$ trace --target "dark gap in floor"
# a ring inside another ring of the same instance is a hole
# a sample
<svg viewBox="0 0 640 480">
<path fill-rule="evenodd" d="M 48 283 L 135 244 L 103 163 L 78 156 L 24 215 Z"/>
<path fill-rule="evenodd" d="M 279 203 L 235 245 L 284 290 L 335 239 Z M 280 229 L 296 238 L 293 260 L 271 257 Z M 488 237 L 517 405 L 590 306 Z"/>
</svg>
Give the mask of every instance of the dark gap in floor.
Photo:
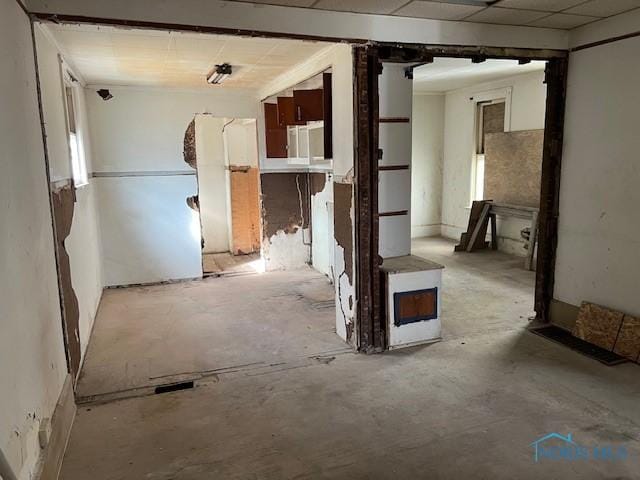
<svg viewBox="0 0 640 480">
<path fill-rule="evenodd" d="M 194 388 L 194 381 L 189 381 L 167 385 L 162 385 L 155 388 L 155 393 L 158 394 L 166 393 Z"/>
<path fill-rule="evenodd" d="M 565 346 L 571 349 L 598 361 L 608 366 L 612 366 L 627 362 L 626 358 L 620 356 L 615 353 L 599 347 L 573 336 L 570 332 L 556 326 L 551 325 L 543 327 L 530 329 L 531 332 L 535 334 Z"/>
</svg>

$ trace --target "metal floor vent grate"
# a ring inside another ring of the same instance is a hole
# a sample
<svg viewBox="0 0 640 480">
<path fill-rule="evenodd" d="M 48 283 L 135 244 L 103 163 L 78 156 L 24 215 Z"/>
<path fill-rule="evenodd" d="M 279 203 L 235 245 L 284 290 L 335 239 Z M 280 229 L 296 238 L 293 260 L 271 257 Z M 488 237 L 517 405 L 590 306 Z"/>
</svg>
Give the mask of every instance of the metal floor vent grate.
<svg viewBox="0 0 640 480">
<path fill-rule="evenodd" d="M 627 362 L 627 359 L 614 353 L 575 337 L 569 332 L 556 326 L 546 326 L 544 327 L 530 329 L 531 332 L 535 334 L 565 346 L 580 353 L 596 360 L 606 365 L 611 366 Z"/>
<path fill-rule="evenodd" d="M 155 388 L 155 394 L 159 394 L 172 392 L 194 388 L 194 381 L 188 381 L 184 382 L 166 385 L 162 385 Z"/>
</svg>

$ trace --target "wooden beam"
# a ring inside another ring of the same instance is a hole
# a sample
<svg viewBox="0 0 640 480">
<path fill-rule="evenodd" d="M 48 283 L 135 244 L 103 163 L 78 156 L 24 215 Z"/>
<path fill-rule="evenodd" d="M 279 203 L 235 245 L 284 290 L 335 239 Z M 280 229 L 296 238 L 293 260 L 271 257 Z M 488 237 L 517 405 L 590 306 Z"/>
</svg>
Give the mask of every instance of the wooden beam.
<svg viewBox="0 0 640 480">
<path fill-rule="evenodd" d="M 567 70 L 568 64 L 567 59 L 557 59 L 549 60 L 546 70 L 545 81 L 547 85 L 547 93 L 541 181 L 541 188 L 538 235 L 538 253 L 536 273 L 535 298 L 535 310 L 539 321 L 546 323 L 550 321 L 549 311 L 553 295 L 555 274 L 556 252 L 558 237 L 558 224 L 561 168 L 566 90 Z"/>
<path fill-rule="evenodd" d="M 355 89 L 354 93 L 355 143 L 355 168 L 356 282 L 358 349 L 363 352 L 370 353 L 382 351 L 385 346 L 385 338 L 381 312 L 381 300 L 378 246 L 379 236 L 378 191 L 378 84 L 379 62 L 376 48 L 371 46 L 356 46 L 354 50 Z"/>
</svg>

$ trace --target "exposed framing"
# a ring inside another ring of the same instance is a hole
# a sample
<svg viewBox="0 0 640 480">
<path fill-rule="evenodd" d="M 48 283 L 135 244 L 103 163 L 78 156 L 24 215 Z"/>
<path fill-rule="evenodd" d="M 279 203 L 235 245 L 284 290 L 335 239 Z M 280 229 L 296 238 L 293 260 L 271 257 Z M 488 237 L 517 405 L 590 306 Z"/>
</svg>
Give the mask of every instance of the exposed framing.
<svg viewBox="0 0 640 480">
<path fill-rule="evenodd" d="M 488 58 L 511 59 L 527 62 L 531 60 L 548 60 L 545 79 L 547 91 L 541 186 L 540 220 L 535 292 L 535 309 L 538 322 L 548 323 L 550 305 L 553 295 L 556 251 L 558 236 L 558 215 L 566 85 L 568 61 L 568 51 L 519 49 L 491 47 L 436 47 L 420 45 L 386 44 L 374 44 L 366 48 L 368 57 L 383 61 L 412 64 L 432 61 L 434 57 L 448 57 L 469 58 L 477 62 Z M 363 237 L 361 229 L 363 219 L 376 230 L 378 225 L 378 214 L 373 202 L 361 202 L 362 183 L 377 177 L 377 161 L 371 162 L 371 150 L 378 152 L 378 120 L 372 123 L 364 121 L 364 117 L 372 117 L 377 110 L 377 95 L 361 90 L 365 88 L 372 88 L 372 79 L 366 84 L 356 77 L 356 94 L 359 99 L 366 96 L 376 103 L 368 111 L 358 104 L 356 109 L 358 148 L 363 142 L 370 145 L 369 149 L 357 148 L 356 166 L 359 170 L 357 178 L 361 188 L 356 190 L 357 212 L 360 221 L 357 233 L 358 265 L 358 280 L 363 281 L 362 276 L 370 271 L 373 277 L 377 277 L 378 257 L 371 254 L 370 238 L 376 238 L 375 250 L 377 254 L 377 232 L 373 232 L 369 237 Z M 360 350 L 365 351 L 378 351 L 376 332 L 384 332 L 384 316 L 380 310 L 379 294 L 366 296 L 367 289 L 373 286 L 375 282 L 357 284 L 359 329 L 366 334 L 360 336 Z M 358 69 L 363 68 L 364 60 L 362 53 L 355 58 L 356 72 L 362 75 Z M 363 171 L 368 165 L 373 169 L 369 172 Z M 369 75 L 372 69 L 368 68 Z"/>
<path fill-rule="evenodd" d="M 380 61 L 386 61 L 411 64 L 429 62 L 435 57 L 469 58 L 477 62 L 490 58 L 518 60 L 524 62 L 535 60 L 548 61 L 546 78 L 547 98 L 543 156 L 538 254 L 535 296 L 535 307 L 538 321 L 549 322 L 549 311 L 553 293 L 561 165 L 568 50 L 444 45 L 430 45 L 407 43 L 373 42 L 357 38 L 352 39 L 188 25 L 52 14 L 31 12 L 31 20 L 50 21 L 56 23 L 79 23 L 217 34 L 349 43 L 354 46 L 354 134 L 355 152 L 354 163 L 356 183 L 355 196 L 357 327 L 358 350 L 365 352 L 376 352 L 384 350 L 386 344 L 381 301 L 378 247 L 379 231 L 378 198 L 378 78 Z"/>
</svg>

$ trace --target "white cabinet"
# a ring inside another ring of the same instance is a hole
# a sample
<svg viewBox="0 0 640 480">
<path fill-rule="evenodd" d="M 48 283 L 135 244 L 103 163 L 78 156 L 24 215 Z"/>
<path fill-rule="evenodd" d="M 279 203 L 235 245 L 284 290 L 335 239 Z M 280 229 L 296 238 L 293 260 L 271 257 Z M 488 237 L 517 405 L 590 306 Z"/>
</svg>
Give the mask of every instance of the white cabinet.
<svg viewBox="0 0 640 480">
<path fill-rule="evenodd" d="M 324 158 L 324 121 L 309 122 L 305 125 L 287 126 L 287 140 L 288 164 L 302 165 L 323 164 L 329 161 Z"/>
</svg>

